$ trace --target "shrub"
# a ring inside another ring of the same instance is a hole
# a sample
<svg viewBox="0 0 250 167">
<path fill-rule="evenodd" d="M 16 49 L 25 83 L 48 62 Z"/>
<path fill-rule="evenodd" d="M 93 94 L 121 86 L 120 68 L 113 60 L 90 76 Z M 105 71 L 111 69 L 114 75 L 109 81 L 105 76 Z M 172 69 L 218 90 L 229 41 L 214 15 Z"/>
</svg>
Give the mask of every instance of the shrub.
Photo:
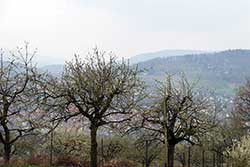
<svg viewBox="0 0 250 167">
<path fill-rule="evenodd" d="M 63 166 L 67 167 L 65 166 L 70 167 L 72 166 L 77 167 L 87 167 L 89 166 L 89 162 L 81 160 L 82 159 L 78 157 L 68 156 L 59 156 L 56 160 L 53 165 L 56 166 Z"/>
<path fill-rule="evenodd" d="M 107 164 L 105 164 L 105 167 L 133 167 L 137 166 L 133 163 L 129 161 L 113 161 Z"/>
<path fill-rule="evenodd" d="M 44 156 L 35 156 L 31 158 L 26 161 L 26 164 L 33 165 L 48 165 L 49 164 L 49 160 L 48 157 Z"/>
<path fill-rule="evenodd" d="M 246 136 L 241 139 L 241 140 L 234 143 L 232 148 L 227 150 L 228 156 L 229 154 L 229 159 L 228 163 L 232 164 L 235 167 L 245 167 L 250 166 L 250 136 Z"/>
</svg>

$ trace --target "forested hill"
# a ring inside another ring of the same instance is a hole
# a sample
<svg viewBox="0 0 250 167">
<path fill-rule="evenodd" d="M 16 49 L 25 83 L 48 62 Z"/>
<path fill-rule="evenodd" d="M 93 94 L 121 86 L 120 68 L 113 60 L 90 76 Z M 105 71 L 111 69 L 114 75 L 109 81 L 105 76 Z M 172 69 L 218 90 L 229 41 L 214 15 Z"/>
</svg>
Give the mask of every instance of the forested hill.
<svg viewBox="0 0 250 167">
<path fill-rule="evenodd" d="M 214 53 L 194 54 L 185 55 L 181 56 L 161 57 L 152 59 L 145 61 L 139 62 L 138 65 L 140 69 L 146 69 L 143 76 L 147 83 L 154 84 L 154 79 L 161 80 L 164 78 L 166 73 L 174 74 L 180 72 L 184 72 L 187 76 L 189 80 L 195 81 L 199 80 L 199 85 L 207 89 L 213 90 L 220 94 L 229 95 L 233 95 L 234 89 L 241 85 L 245 82 L 246 77 L 250 77 L 250 50 L 239 50 L 230 50 L 219 52 Z M 50 72 L 55 75 L 59 75 L 63 69 L 63 65 L 51 65 L 47 66 L 43 66 L 42 70 Z"/>
<path fill-rule="evenodd" d="M 194 50 L 183 50 L 179 49 L 181 50 L 163 50 L 155 52 L 145 53 L 134 56 L 130 58 L 129 59 L 130 62 L 133 63 L 143 62 L 151 59 L 157 58 L 161 58 L 175 56 L 181 56 L 189 54 L 199 54 L 207 52 L 206 53 L 208 52 L 206 51 Z"/>
<path fill-rule="evenodd" d="M 221 52 L 190 55 L 178 56 L 163 58 L 157 58 L 149 60 L 144 62 L 138 63 L 139 69 L 147 69 L 145 73 L 144 72 L 144 77 L 149 83 L 155 79 L 161 80 L 166 73 L 174 74 L 180 72 L 185 72 L 188 78 L 192 80 L 199 80 L 200 86 L 207 88 L 216 90 L 216 92 L 226 94 L 233 94 L 235 88 L 240 85 L 244 83 L 246 77 L 250 77 L 250 50 L 243 50 L 240 49 L 236 50 L 229 50 Z"/>
</svg>

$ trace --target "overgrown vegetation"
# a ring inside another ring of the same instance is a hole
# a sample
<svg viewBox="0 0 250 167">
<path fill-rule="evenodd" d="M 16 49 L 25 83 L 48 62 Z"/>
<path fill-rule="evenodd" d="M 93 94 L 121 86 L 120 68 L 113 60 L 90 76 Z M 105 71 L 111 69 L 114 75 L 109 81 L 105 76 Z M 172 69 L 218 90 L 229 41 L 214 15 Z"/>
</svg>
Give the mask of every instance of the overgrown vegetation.
<svg viewBox="0 0 250 167">
<path fill-rule="evenodd" d="M 165 75 L 165 82 L 155 82 L 156 87 L 147 87 L 142 80 L 141 73 L 137 68 L 124 61 L 118 61 L 114 55 L 95 49 L 87 57 L 76 56 L 73 60 L 66 63 L 63 74 L 59 77 L 39 72 L 34 65 L 33 58 L 36 52 L 30 53 L 27 43 L 24 48 L 13 53 L 11 59 L 6 59 L 1 53 L 0 78 L 0 154 L 3 158 L 0 162 L 5 166 L 43 166 L 128 167 L 150 166 L 159 167 L 163 166 L 172 167 L 187 167 L 203 166 L 222 167 L 228 165 L 243 167 L 249 166 L 249 147 L 249 120 L 250 85 L 248 80 L 239 90 L 235 97 L 233 107 L 214 94 L 197 88 L 197 84 L 192 82 L 183 74 Z"/>
</svg>

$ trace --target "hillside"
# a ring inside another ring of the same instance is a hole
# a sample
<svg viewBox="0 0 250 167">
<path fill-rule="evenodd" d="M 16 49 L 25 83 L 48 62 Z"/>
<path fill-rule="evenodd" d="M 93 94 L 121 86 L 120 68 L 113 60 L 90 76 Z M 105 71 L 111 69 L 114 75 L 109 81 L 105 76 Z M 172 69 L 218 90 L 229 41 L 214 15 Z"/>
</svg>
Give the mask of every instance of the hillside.
<svg viewBox="0 0 250 167">
<path fill-rule="evenodd" d="M 162 58 L 174 56 L 181 56 L 189 54 L 198 54 L 205 53 L 205 51 L 193 50 L 162 50 L 162 51 L 146 53 L 141 54 L 134 56 L 129 59 L 131 63 L 135 63 L 142 62 L 152 59 L 157 58 Z"/>
<path fill-rule="evenodd" d="M 250 50 L 239 50 L 230 50 L 219 52 L 212 53 L 194 54 L 190 54 L 181 56 L 161 57 L 156 58 L 145 61 L 139 62 L 138 65 L 140 69 L 145 69 L 145 72 L 143 74 L 143 78 L 149 85 L 155 83 L 154 80 L 162 80 L 166 73 L 175 74 L 181 72 L 185 72 L 188 78 L 194 81 L 198 80 L 199 86 L 212 90 L 220 94 L 229 95 L 233 95 L 235 88 L 244 83 L 246 77 L 250 77 Z M 41 68 L 43 71 L 47 71 L 54 75 L 60 75 L 63 69 L 63 65 L 57 64 L 59 65 L 51 65 L 45 66 Z M 154 55 L 157 56 L 158 54 Z"/>
<path fill-rule="evenodd" d="M 221 52 L 192 55 L 179 56 L 163 58 L 157 58 L 149 60 L 144 62 L 138 63 L 139 69 L 146 69 L 146 70 L 143 76 L 146 81 L 150 83 L 155 79 L 162 80 L 166 73 L 174 74 L 180 72 L 185 72 L 188 78 L 194 81 L 200 80 L 199 81 L 200 86 L 211 89 L 216 89 L 216 92 L 230 95 L 234 93 L 234 89 L 245 81 L 246 77 L 250 77 L 250 50 L 229 50 Z"/>
</svg>

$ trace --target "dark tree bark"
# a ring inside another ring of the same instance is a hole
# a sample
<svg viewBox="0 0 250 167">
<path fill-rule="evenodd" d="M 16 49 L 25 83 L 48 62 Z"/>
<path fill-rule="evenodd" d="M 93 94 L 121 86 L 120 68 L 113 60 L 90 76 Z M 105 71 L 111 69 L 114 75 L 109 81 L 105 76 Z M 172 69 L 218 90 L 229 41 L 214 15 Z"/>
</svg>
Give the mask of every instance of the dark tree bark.
<svg viewBox="0 0 250 167">
<path fill-rule="evenodd" d="M 9 162 L 11 155 L 11 144 L 5 144 L 4 147 L 4 160 L 5 164 L 9 163 Z"/>
<path fill-rule="evenodd" d="M 90 131 L 91 135 L 91 146 L 90 159 L 91 159 L 90 163 L 90 167 L 97 167 L 97 161 L 98 163 L 97 156 L 97 146 L 98 148 L 97 139 L 97 127 L 91 127 L 90 129 L 91 133 Z"/>
<path fill-rule="evenodd" d="M 146 140 L 145 143 L 145 166 L 148 167 L 150 166 L 149 158 L 148 153 L 148 149 L 149 145 L 148 142 L 150 141 Z"/>
<path fill-rule="evenodd" d="M 174 167 L 174 160 L 175 148 L 175 144 L 169 143 L 168 146 L 168 167 Z"/>
<path fill-rule="evenodd" d="M 7 116 L 6 116 L 7 115 L 7 111 L 6 110 L 2 113 L 5 113 L 5 117 L 4 115 L 1 120 L 1 126 L 3 127 L 4 133 L 3 132 L 4 138 L 1 133 L 1 142 L 3 143 L 4 147 L 4 161 L 6 165 L 9 161 L 11 156 L 11 151 L 10 136 L 10 132 L 8 127 L 7 126 L 7 119 L 6 121 Z"/>
</svg>

